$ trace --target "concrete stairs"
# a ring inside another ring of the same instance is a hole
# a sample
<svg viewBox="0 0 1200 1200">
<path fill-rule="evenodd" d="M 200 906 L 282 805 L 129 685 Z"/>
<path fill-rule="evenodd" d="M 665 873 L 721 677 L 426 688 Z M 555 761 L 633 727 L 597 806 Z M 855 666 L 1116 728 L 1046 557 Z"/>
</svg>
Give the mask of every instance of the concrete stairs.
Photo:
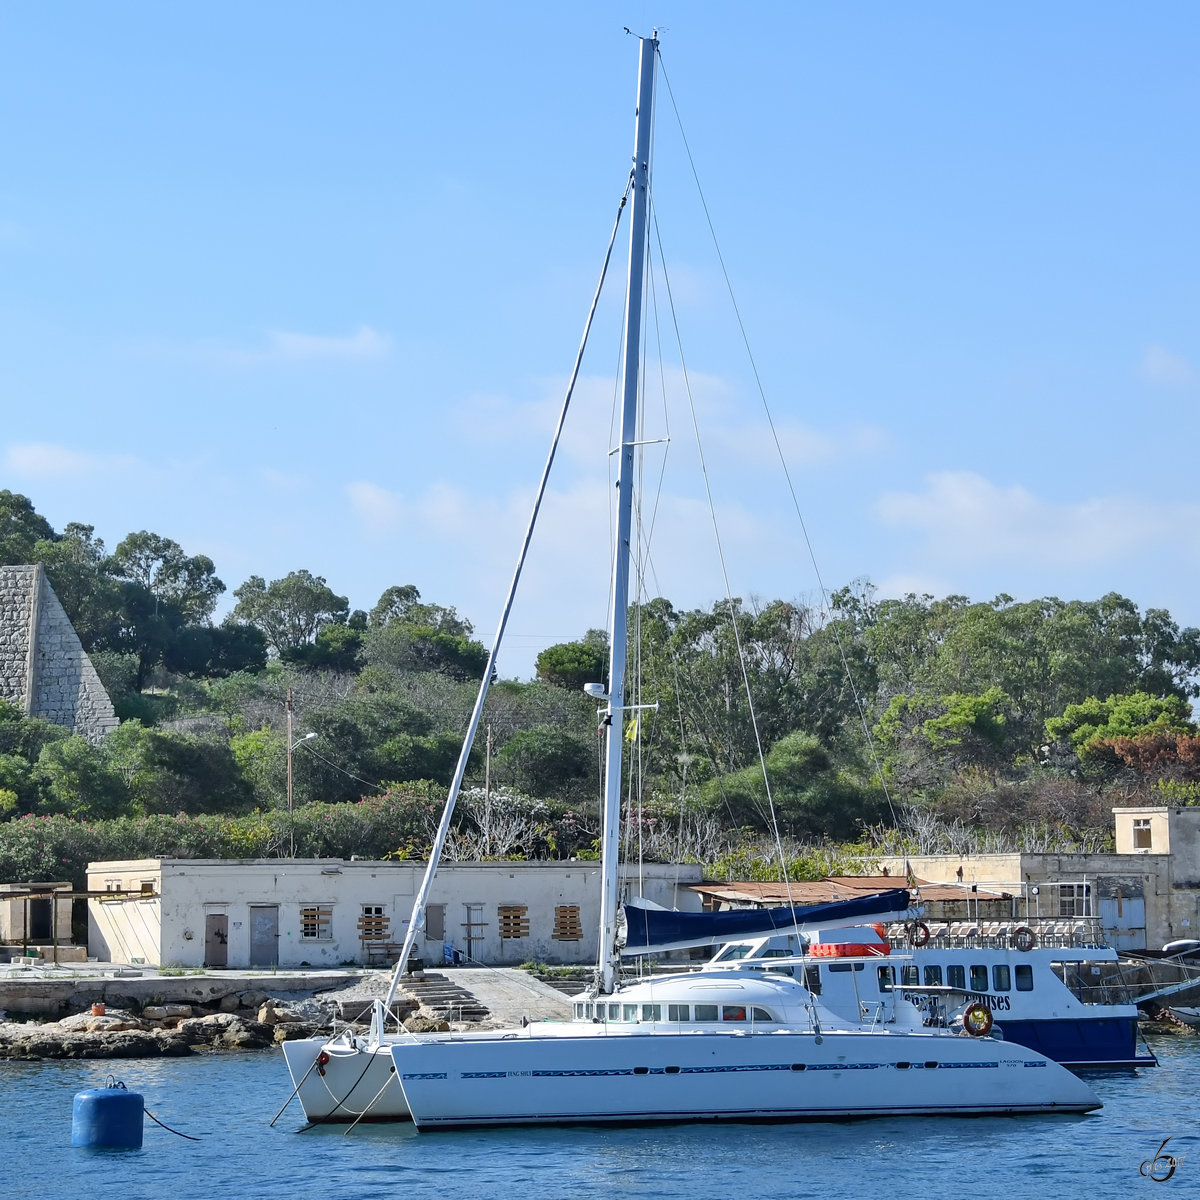
<svg viewBox="0 0 1200 1200">
<path fill-rule="evenodd" d="M 404 993 L 422 1007 L 451 1022 L 483 1022 L 490 1016 L 489 1009 L 479 1002 L 471 992 L 439 973 L 424 971 L 421 977 L 404 977 L 401 982 Z"/>
</svg>

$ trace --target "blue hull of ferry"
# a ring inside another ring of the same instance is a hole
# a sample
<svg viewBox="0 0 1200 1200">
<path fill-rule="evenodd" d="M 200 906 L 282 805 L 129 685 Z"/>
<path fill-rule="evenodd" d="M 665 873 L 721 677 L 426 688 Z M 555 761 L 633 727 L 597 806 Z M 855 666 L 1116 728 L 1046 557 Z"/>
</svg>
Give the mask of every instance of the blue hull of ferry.
<svg viewBox="0 0 1200 1200">
<path fill-rule="evenodd" d="M 1001 1020 L 996 1023 L 1005 1039 L 1038 1051 L 1065 1066 L 1075 1069 L 1122 1068 L 1156 1065 L 1156 1058 L 1144 1051 L 1140 1052 L 1136 1017 L 1078 1020 Z"/>
</svg>

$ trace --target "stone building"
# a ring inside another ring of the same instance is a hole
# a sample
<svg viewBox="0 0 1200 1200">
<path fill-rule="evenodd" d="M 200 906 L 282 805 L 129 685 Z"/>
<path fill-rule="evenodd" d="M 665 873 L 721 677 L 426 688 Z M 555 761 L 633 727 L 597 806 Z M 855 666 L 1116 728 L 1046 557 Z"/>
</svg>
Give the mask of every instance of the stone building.
<svg viewBox="0 0 1200 1200">
<path fill-rule="evenodd" d="M 95 743 L 118 726 L 118 719 L 105 689 L 59 601 L 46 578 L 42 565 L 0 565 L 0 698 L 18 706 L 26 715 L 43 718 L 65 727 Z"/>
<path fill-rule="evenodd" d="M 1147 806 L 1114 808 L 1115 853 L 1029 853 L 938 855 L 880 858 L 880 865 L 895 875 L 910 870 L 920 879 L 958 886 L 967 892 L 980 886 L 1007 891 L 1020 898 L 1013 916 L 1022 913 L 1054 918 L 1097 917 L 1107 942 L 1119 950 L 1155 950 L 1177 939 L 1200 939 L 1200 807 Z"/>
<path fill-rule="evenodd" d="M 399 952 L 425 863 L 335 859 L 199 860 L 158 858 L 90 863 L 88 867 L 88 954 L 101 960 L 187 968 L 318 967 L 384 963 Z M 594 964 L 599 940 L 600 864 L 595 861 L 543 862 L 446 863 L 435 878 L 416 952 L 430 964 L 451 960 L 511 967 L 530 960 L 556 964 Z M 659 906 L 697 911 L 700 903 L 689 885 L 699 882 L 698 866 L 643 864 L 639 869 L 640 894 Z"/>
</svg>

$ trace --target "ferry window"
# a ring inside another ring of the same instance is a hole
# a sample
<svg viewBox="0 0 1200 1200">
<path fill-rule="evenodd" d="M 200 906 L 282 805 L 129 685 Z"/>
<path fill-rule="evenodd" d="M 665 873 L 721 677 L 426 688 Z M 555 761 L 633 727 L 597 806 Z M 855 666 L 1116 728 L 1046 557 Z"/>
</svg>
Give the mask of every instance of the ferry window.
<svg viewBox="0 0 1200 1200">
<path fill-rule="evenodd" d="M 582 926 L 580 918 L 580 910 L 578 905 L 556 905 L 552 936 L 553 940 L 581 940 L 583 936 Z"/>
<path fill-rule="evenodd" d="M 965 968 L 960 965 L 950 965 L 947 970 L 947 982 L 949 987 L 962 991 L 966 991 L 965 980 Z"/>
<path fill-rule="evenodd" d="M 332 906 L 303 906 L 300 911 L 301 937 L 305 939 L 332 940 Z"/>
<path fill-rule="evenodd" d="M 1032 967 L 1027 964 L 1015 966 L 1015 976 L 1016 990 L 1021 991 L 1029 991 L 1033 990 L 1033 978 Z"/>
<path fill-rule="evenodd" d="M 668 1004 L 668 1021 L 685 1022 L 689 1020 L 689 1006 L 685 1004 Z"/>
<path fill-rule="evenodd" d="M 695 1021 L 716 1021 L 718 1018 L 718 1006 L 714 1004 L 698 1004 L 694 1006 Z"/>
<path fill-rule="evenodd" d="M 657 1021 L 661 1020 L 661 1006 L 657 1004 L 643 1004 L 641 1007 L 641 1021 Z"/>
<path fill-rule="evenodd" d="M 942 986 L 942 969 L 940 965 L 931 965 L 924 968 L 924 982 L 926 986 Z"/>
<path fill-rule="evenodd" d="M 636 1021 L 638 1014 L 638 1004 L 625 1004 L 623 1007 L 622 1019 L 626 1021 Z"/>
<path fill-rule="evenodd" d="M 498 905 L 498 914 L 499 937 L 503 940 L 529 937 L 530 929 L 527 905 Z"/>
<path fill-rule="evenodd" d="M 894 985 L 894 972 L 892 966 L 883 966 L 877 968 L 878 982 L 880 992 L 890 992 Z"/>
<path fill-rule="evenodd" d="M 1141 818 L 1132 820 L 1133 838 L 1133 845 L 1135 849 L 1144 849 L 1148 850 L 1152 848 L 1151 821 L 1147 818 Z"/>
<path fill-rule="evenodd" d="M 972 991 L 986 991 L 988 988 L 988 971 L 986 965 L 976 965 L 972 964 L 970 968 L 970 986 Z"/>
<path fill-rule="evenodd" d="M 901 969 L 901 986 L 919 986 L 919 968 L 914 964 L 906 964 Z"/>
<path fill-rule="evenodd" d="M 746 1011 L 744 1006 L 732 1005 L 724 1005 L 722 1008 L 722 1020 L 728 1022 L 732 1021 L 743 1022 L 746 1020 Z"/>
<path fill-rule="evenodd" d="M 993 965 L 992 974 L 994 990 L 998 992 L 1008 992 L 1011 988 L 1011 976 L 1010 967 L 1006 964 Z"/>
<path fill-rule="evenodd" d="M 755 1021 L 762 1021 L 771 1022 L 775 1019 L 768 1010 L 756 1006 L 752 1010 L 752 1019 Z"/>
</svg>

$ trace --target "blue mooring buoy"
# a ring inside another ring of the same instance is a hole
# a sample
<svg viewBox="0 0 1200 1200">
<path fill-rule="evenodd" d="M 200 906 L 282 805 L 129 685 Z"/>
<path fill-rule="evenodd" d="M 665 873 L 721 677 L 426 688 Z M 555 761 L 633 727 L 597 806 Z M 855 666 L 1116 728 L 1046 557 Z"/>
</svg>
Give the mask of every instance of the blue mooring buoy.
<svg viewBox="0 0 1200 1200">
<path fill-rule="evenodd" d="M 109 1076 L 104 1087 L 88 1089 L 75 1095 L 73 1107 L 72 1145 L 99 1148 L 142 1148 L 144 1101 L 142 1095 L 127 1090 L 124 1083 Z"/>
</svg>

